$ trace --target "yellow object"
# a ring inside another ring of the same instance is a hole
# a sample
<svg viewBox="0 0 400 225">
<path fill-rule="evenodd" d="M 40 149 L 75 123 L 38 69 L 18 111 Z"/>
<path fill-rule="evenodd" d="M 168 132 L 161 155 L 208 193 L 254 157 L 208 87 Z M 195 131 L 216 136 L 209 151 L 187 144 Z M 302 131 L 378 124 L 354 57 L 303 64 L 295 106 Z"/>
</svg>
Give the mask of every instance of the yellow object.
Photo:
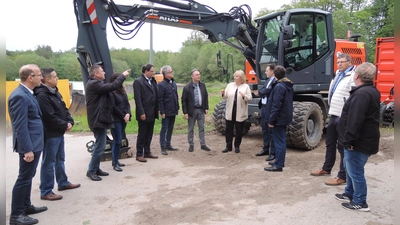
<svg viewBox="0 0 400 225">
<path fill-rule="evenodd" d="M 154 77 L 156 79 L 157 83 L 161 82 L 163 79 L 163 75 L 161 74 L 155 74 Z"/>
<path fill-rule="evenodd" d="M 70 106 L 70 97 L 69 80 L 67 79 L 60 79 L 58 80 L 58 84 L 57 86 L 61 95 L 62 95 L 64 101 L 65 101 L 67 108 L 71 107 Z M 19 85 L 20 81 L 6 81 L 6 120 L 10 122 L 10 118 L 8 112 L 8 100 L 9 96 L 15 88 Z"/>
</svg>

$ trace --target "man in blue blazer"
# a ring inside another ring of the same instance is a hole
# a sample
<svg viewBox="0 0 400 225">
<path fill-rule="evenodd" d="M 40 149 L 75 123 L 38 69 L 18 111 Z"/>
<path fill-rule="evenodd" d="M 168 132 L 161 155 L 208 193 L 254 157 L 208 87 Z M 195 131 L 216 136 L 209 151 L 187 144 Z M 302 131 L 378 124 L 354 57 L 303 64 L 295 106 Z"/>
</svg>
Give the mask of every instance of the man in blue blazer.
<svg viewBox="0 0 400 225">
<path fill-rule="evenodd" d="M 263 147 L 261 151 L 255 154 L 257 156 L 269 155 L 265 161 L 271 161 L 275 159 L 275 152 L 274 145 L 272 139 L 272 129 L 268 125 L 268 120 L 270 112 L 267 111 L 267 101 L 268 103 L 270 93 L 272 89 L 272 85 L 276 80 L 274 74 L 275 64 L 268 64 L 265 73 L 268 79 L 265 82 L 262 88 L 258 92 L 261 98 L 259 103 L 259 107 L 261 110 L 261 116 L 262 122 L 261 120 L 263 135 Z"/>
<path fill-rule="evenodd" d="M 31 204 L 30 194 L 31 195 L 32 180 L 35 175 L 40 156 L 44 146 L 44 131 L 41 116 L 42 114 L 38 103 L 33 94 L 33 89 L 41 84 L 41 80 L 42 76 L 40 70 L 37 65 L 31 64 L 20 67 L 19 74 L 21 83 L 10 95 L 8 101 L 8 108 L 11 121 L 13 136 L 13 150 L 19 154 L 19 174 L 12 191 L 10 224 L 34 224 L 39 223 L 37 219 L 32 218 L 26 215 L 47 211 L 47 207 L 36 207 Z"/>
</svg>

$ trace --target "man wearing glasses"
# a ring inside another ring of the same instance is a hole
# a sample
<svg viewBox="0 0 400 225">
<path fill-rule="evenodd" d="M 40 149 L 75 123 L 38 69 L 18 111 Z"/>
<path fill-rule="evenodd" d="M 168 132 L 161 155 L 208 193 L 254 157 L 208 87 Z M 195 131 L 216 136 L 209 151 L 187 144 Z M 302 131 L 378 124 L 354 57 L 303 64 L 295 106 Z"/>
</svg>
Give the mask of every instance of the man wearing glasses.
<svg viewBox="0 0 400 225">
<path fill-rule="evenodd" d="M 343 165 L 344 149 L 342 145 L 338 141 L 338 128 L 339 121 L 345 101 L 349 97 L 350 93 L 351 87 L 355 85 L 353 79 L 355 68 L 351 63 L 351 57 L 347 54 L 339 54 L 337 57 L 337 63 L 338 69 L 335 76 L 330 85 L 328 98 L 329 110 L 329 119 L 326 136 L 326 150 L 325 161 L 321 169 L 309 173 L 314 176 L 319 176 L 330 175 L 336 159 L 336 148 L 340 154 L 340 167 L 337 176 L 326 181 L 325 185 L 335 186 L 347 183 L 346 182 L 346 173 Z"/>
<path fill-rule="evenodd" d="M 44 131 L 42 121 L 42 113 L 38 103 L 33 94 L 33 89 L 41 84 L 42 75 L 37 65 L 29 64 L 21 67 L 19 71 L 19 75 L 21 82 L 17 88 L 12 92 L 8 100 L 8 108 L 11 121 L 13 135 L 13 150 L 19 154 L 19 170 L 18 177 L 14 185 L 12 192 L 10 224 L 35 224 L 39 221 L 26 215 L 38 213 L 48 210 L 46 206 L 40 207 L 36 207 L 31 204 L 31 194 L 32 180 L 35 174 L 41 153 L 44 148 Z"/>
<path fill-rule="evenodd" d="M 150 148 L 151 143 L 154 129 L 155 119 L 158 119 L 159 104 L 158 101 L 158 92 L 157 83 L 154 77 L 154 66 L 151 64 L 145 64 L 142 68 L 142 75 L 135 80 L 133 84 L 134 92 L 134 96 L 136 108 L 136 119 L 138 122 L 138 133 L 136 147 L 136 160 L 140 162 L 147 162 L 147 158 L 151 158 L 156 159 L 159 157 L 152 154 Z"/>
<path fill-rule="evenodd" d="M 177 88 L 176 82 L 173 80 L 174 74 L 172 69 L 170 65 L 165 65 L 167 66 L 162 67 L 161 72 L 164 78 L 158 85 L 159 108 L 160 114 L 162 118 L 162 126 L 160 132 L 160 144 L 161 150 L 163 155 L 168 155 L 167 150 L 176 151 L 174 150 L 179 150 L 171 145 L 171 140 L 175 121 L 176 115 L 178 115 L 179 108 Z"/>
</svg>

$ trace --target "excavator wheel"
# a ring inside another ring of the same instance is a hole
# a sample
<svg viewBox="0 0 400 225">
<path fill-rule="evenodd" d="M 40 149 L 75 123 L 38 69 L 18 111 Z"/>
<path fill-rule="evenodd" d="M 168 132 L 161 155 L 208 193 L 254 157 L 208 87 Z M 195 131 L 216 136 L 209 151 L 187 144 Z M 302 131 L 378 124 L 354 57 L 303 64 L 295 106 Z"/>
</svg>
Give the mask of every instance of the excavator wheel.
<svg viewBox="0 0 400 225">
<path fill-rule="evenodd" d="M 310 150 L 315 148 L 318 146 L 322 136 L 324 125 L 322 110 L 318 104 L 311 102 L 294 102 L 293 107 L 293 119 L 291 124 L 287 128 L 286 134 L 287 138 L 287 146 L 306 150 Z"/>
<path fill-rule="evenodd" d="M 222 134 L 225 135 L 226 127 L 225 110 L 226 108 L 226 101 L 227 100 L 223 99 L 216 105 L 214 109 L 213 118 L 214 126 L 216 130 L 217 131 Z M 245 122 L 242 133 L 243 135 L 247 134 L 250 129 L 251 125 L 251 123 Z M 234 129 L 234 135 L 236 131 Z"/>
</svg>

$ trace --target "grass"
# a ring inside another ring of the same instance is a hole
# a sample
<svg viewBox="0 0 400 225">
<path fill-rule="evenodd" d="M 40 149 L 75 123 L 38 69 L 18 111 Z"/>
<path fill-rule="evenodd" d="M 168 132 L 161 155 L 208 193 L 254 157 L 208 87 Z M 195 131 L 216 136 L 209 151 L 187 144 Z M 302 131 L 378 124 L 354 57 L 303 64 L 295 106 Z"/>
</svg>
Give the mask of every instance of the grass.
<svg viewBox="0 0 400 225">
<path fill-rule="evenodd" d="M 207 88 L 209 99 L 209 111 L 206 117 L 205 122 L 205 132 L 214 130 L 212 115 L 215 107 L 221 99 L 220 90 L 226 87 L 226 83 L 207 83 Z M 187 134 L 187 121 L 184 117 L 182 110 L 181 102 L 182 88 L 178 88 L 179 103 L 180 107 L 179 113 L 176 118 L 174 128 L 174 134 Z M 132 117 L 131 121 L 127 125 L 125 130 L 126 134 L 137 134 L 138 129 L 137 122 L 135 116 L 135 109 L 134 98 L 133 94 L 128 94 L 128 98 L 131 103 Z M 70 132 L 90 132 L 88 125 L 87 118 L 86 114 L 82 115 L 74 115 L 75 124 Z M 161 128 L 161 116 L 156 122 L 155 120 L 154 133 L 159 133 Z"/>
</svg>

